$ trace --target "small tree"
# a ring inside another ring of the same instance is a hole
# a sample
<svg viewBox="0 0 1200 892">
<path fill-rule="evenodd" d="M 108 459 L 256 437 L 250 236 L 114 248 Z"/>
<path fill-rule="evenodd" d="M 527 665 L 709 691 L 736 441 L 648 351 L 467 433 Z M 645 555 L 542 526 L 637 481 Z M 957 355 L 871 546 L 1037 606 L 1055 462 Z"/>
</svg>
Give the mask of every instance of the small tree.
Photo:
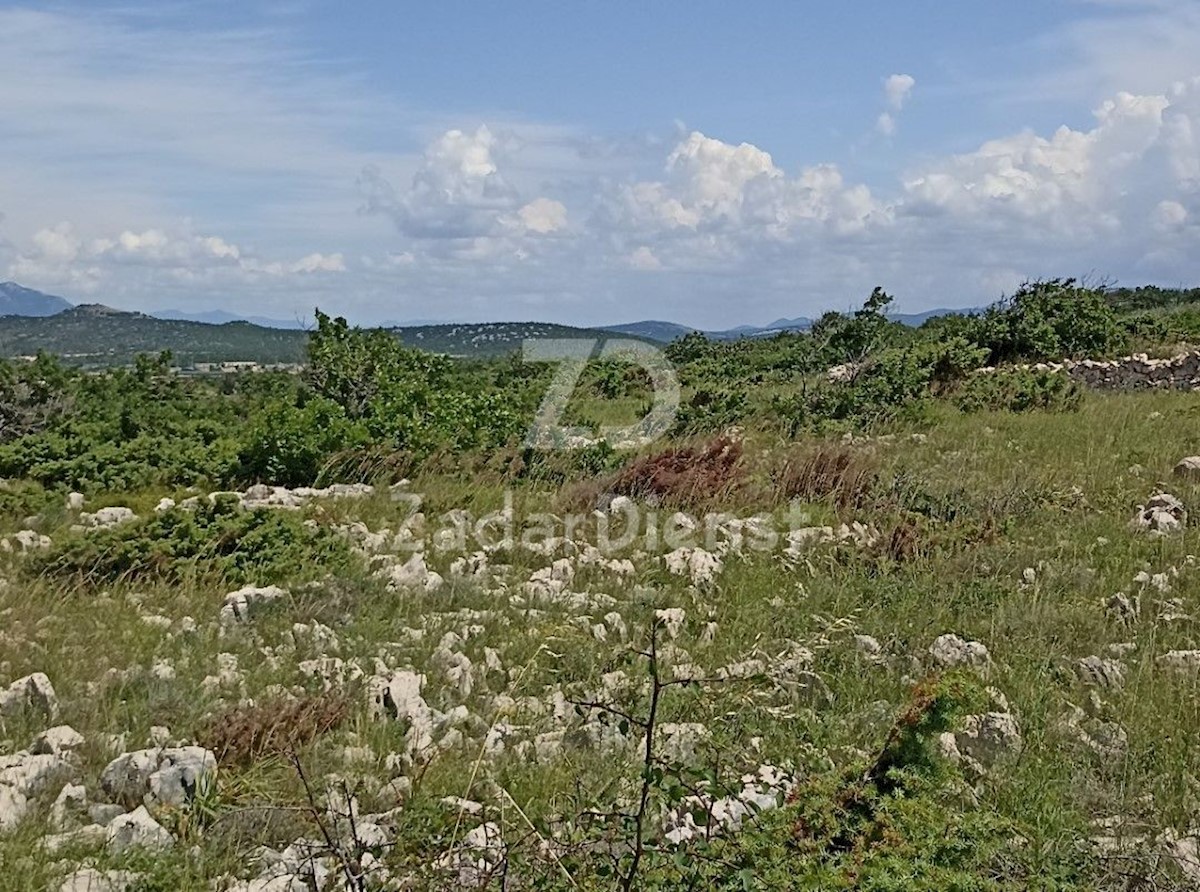
<svg viewBox="0 0 1200 892">
<path fill-rule="evenodd" d="M 861 361 L 870 354 L 893 343 L 902 326 L 886 318 L 886 309 L 895 299 L 880 287 L 876 287 L 861 307 L 850 316 L 834 312 L 826 312 L 813 326 L 812 335 L 821 345 L 828 364 Z"/>
</svg>

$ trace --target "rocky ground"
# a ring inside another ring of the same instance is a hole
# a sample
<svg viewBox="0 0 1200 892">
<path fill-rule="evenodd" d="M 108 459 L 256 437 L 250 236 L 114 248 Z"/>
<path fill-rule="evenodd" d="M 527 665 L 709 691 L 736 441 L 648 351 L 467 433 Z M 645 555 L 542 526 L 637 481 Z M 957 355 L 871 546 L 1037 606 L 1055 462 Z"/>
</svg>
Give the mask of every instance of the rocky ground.
<svg viewBox="0 0 1200 892">
<path fill-rule="evenodd" d="M 0 628 L 0 889 L 284 890 L 509 888 L 1200 888 L 1200 699 L 1200 572 L 1193 512 L 1200 506 L 1200 426 L 1190 394 L 1090 395 L 1078 414 L 949 416 L 925 431 L 800 447 L 839 453 L 867 471 L 829 475 L 788 495 L 752 487 L 696 504 L 602 493 L 572 515 L 567 492 L 529 486 L 508 499 L 500 486 L 441 475 L 388 486 L 65 498 L 59 513 L 9 520 Z M 218 503 L 243 516 L 287 515 L 296 530 L 282 561 L 260 577 L 238 549 L 277 547 L 252 524 L 215 579 L 202 558 L 176 564 L 141 539 L 176 535 L 184 516 Z M 338 543 L 344 558 L 310 549 L 304 535 Z M 749 475 L 757 458 L 781 447 L 748 441 Z M 85 567 L 113 564 L 126 569 L 99 578 Z"/>
</svg>

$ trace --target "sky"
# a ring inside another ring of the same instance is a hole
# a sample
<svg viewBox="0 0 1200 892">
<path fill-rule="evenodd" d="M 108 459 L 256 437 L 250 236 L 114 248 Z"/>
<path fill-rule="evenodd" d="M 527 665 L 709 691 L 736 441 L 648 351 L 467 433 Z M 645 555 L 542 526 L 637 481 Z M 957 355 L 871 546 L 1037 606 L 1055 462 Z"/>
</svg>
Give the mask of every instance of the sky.
<svg viewBox="0 0 1200 892">
<path fill-rule="evenodd" d="M 80 301 L 144 311 L 213 309 L 285 319 L 308 318 L 315 306 L 360 322 L 541 320 L 594 326 L 649 318 L 719 329 L 858 306 L 878 284 L 905 310 L 985 305 L 1036 277 L 1073 276 L 1123 284 L 1200 285 L 1200 4 L 1192 0 L 1024 0 L 1007 4 L 673 0 L 320 3 L 312 0 L 12 4 L 0 4 L 0 278 Z"/>
</svg>

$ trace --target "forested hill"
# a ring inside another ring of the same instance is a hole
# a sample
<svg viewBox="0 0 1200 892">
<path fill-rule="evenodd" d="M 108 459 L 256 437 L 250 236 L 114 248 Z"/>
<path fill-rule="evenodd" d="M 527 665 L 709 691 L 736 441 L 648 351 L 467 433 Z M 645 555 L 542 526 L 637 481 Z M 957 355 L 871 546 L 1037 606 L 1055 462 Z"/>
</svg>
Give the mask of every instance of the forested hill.
<svg viewBox="0 0 1200 892">
<path fill-rule="evenodd" d="M 51 316 L 40 317 L 0 316 L 0 355 L 7 357 L 34 355 L 40 350 L 58 355 L 71 364 L 94 367 L 128 364 L 139 354 L 153 354 L 169 349 L 177 364 L 188 365 L 199 362 L 248 361 L 263 363 L 297 363 L 303 360 L 307 338 L 307 332 L 266 328 L 243 322 L 232 322 L 220 325 L 178 320 L 163 320 L 138 313 L 124 312 L 95 304 L 81 305 Z"/>
<path fill-rule="evenodd" d="M 0 357 L 32 356 L 40 350 L 60 356 L 68 363 L 91 368 L 130 364 L 138 354 L 155 354 L 169 349 L 176 364 L 187 367 L 197 363 L 254 362 L 264 365 L 303 362 L 308 338 L 307 331 L 272 328 L 239 321 L 216 324 L 182 320 L 168 320 L 94 304 L 77 306 L 49 317 L 0 316 Z M 501 323 L 427 325 L 388 329 L 404 345 L 450 356 L 478 358 L 491 357 L 519 351 L 526 338 L 579 338 L 601 340 L 618 336 L 611 332 L 546 323 Z"/>
</svg>

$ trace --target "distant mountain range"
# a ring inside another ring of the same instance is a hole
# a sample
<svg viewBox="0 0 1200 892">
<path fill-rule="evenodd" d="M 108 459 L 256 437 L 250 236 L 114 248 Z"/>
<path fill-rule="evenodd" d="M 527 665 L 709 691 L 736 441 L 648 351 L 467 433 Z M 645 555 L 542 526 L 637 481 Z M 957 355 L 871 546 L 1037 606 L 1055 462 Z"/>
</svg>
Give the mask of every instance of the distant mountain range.
<svg viewBox="0 0 1200 892">
<path fill-rule="evenodd" d="M 790 318 L 780 318 L 765 326 L 744 325 L 724 330 L 701 330 L 666 321 L 652 320 L 600 327 L 605 331 L 630 335 L 662 343 L 668 343 L 692 332 L 699 331 L 712 340 L 735 340 L 741 338 L 757 338 L 768 337 L 784 332 L 808 331 L 815 321 L 807 317 Z M 973 313 L 976 309 L 960 310 L 939 308 L 913 314 L 894 313 L 888 315 L 892 320 L 914 327 L 919 326 L 929 319 L 953 313 Z"/>
<path fill-rule="evenodd" d="M 20 316 L 39 317 L 50 316 L 71 308 L 72 304 L 64 299 L 21 286 L 13 282 L 0 283 L 0 316 Z"/>
<path fill-rule="evenodd" d="M 129 363 L 138 354 L 170 350 L 179 364 L 227 361 L 256 361 L 262 363 L 298 363 L 304 359 L 309 322 L 256 316 L 242 317 L 223 310 L 192 312 L 169 309 L 149 314 L 122 311 L 98 304 L 71 305 L 70 301 L 9 282 L 0 284 L 0 356 L 32 355 L 40 349 L 61 355 L 73 363 L 94 367 Z M 467 357 L 497 356 L 520 350 L 521 342 L 530 338 L 585 338 L 598 340 L 617 335 L 666 344 L 696 330 L 670 321 L 648 320 L 624 324 L 591 328 L 536 322 L 453 323 L 385 325 L 403 344 L 429 351 Z M 732 329 L 702 332 L 706 337 L 721 340 L 768 337 L 783 332 L 808 330 L 813 324 L 809 318 L 781 318 L 766 326 L 740 326 Z M 956 311 L 939 309 L 916 314 L 894 314 L 893 320 L 916 326 L 931 317 Z"/>
<path fill-rule="evenodd" d="M 217 325 L 233 322 L 246 322 L 263 327 L 294 330 L 306 330 L 313 327 L 310 321 L 302 319 L 287 320 L 253 315 L 239 315 L 222 310 L 200 311 L 191 312 L 174 309 L 151 311 L 150 316 L 163 320 L 200 322 Z"/>
</svg>

